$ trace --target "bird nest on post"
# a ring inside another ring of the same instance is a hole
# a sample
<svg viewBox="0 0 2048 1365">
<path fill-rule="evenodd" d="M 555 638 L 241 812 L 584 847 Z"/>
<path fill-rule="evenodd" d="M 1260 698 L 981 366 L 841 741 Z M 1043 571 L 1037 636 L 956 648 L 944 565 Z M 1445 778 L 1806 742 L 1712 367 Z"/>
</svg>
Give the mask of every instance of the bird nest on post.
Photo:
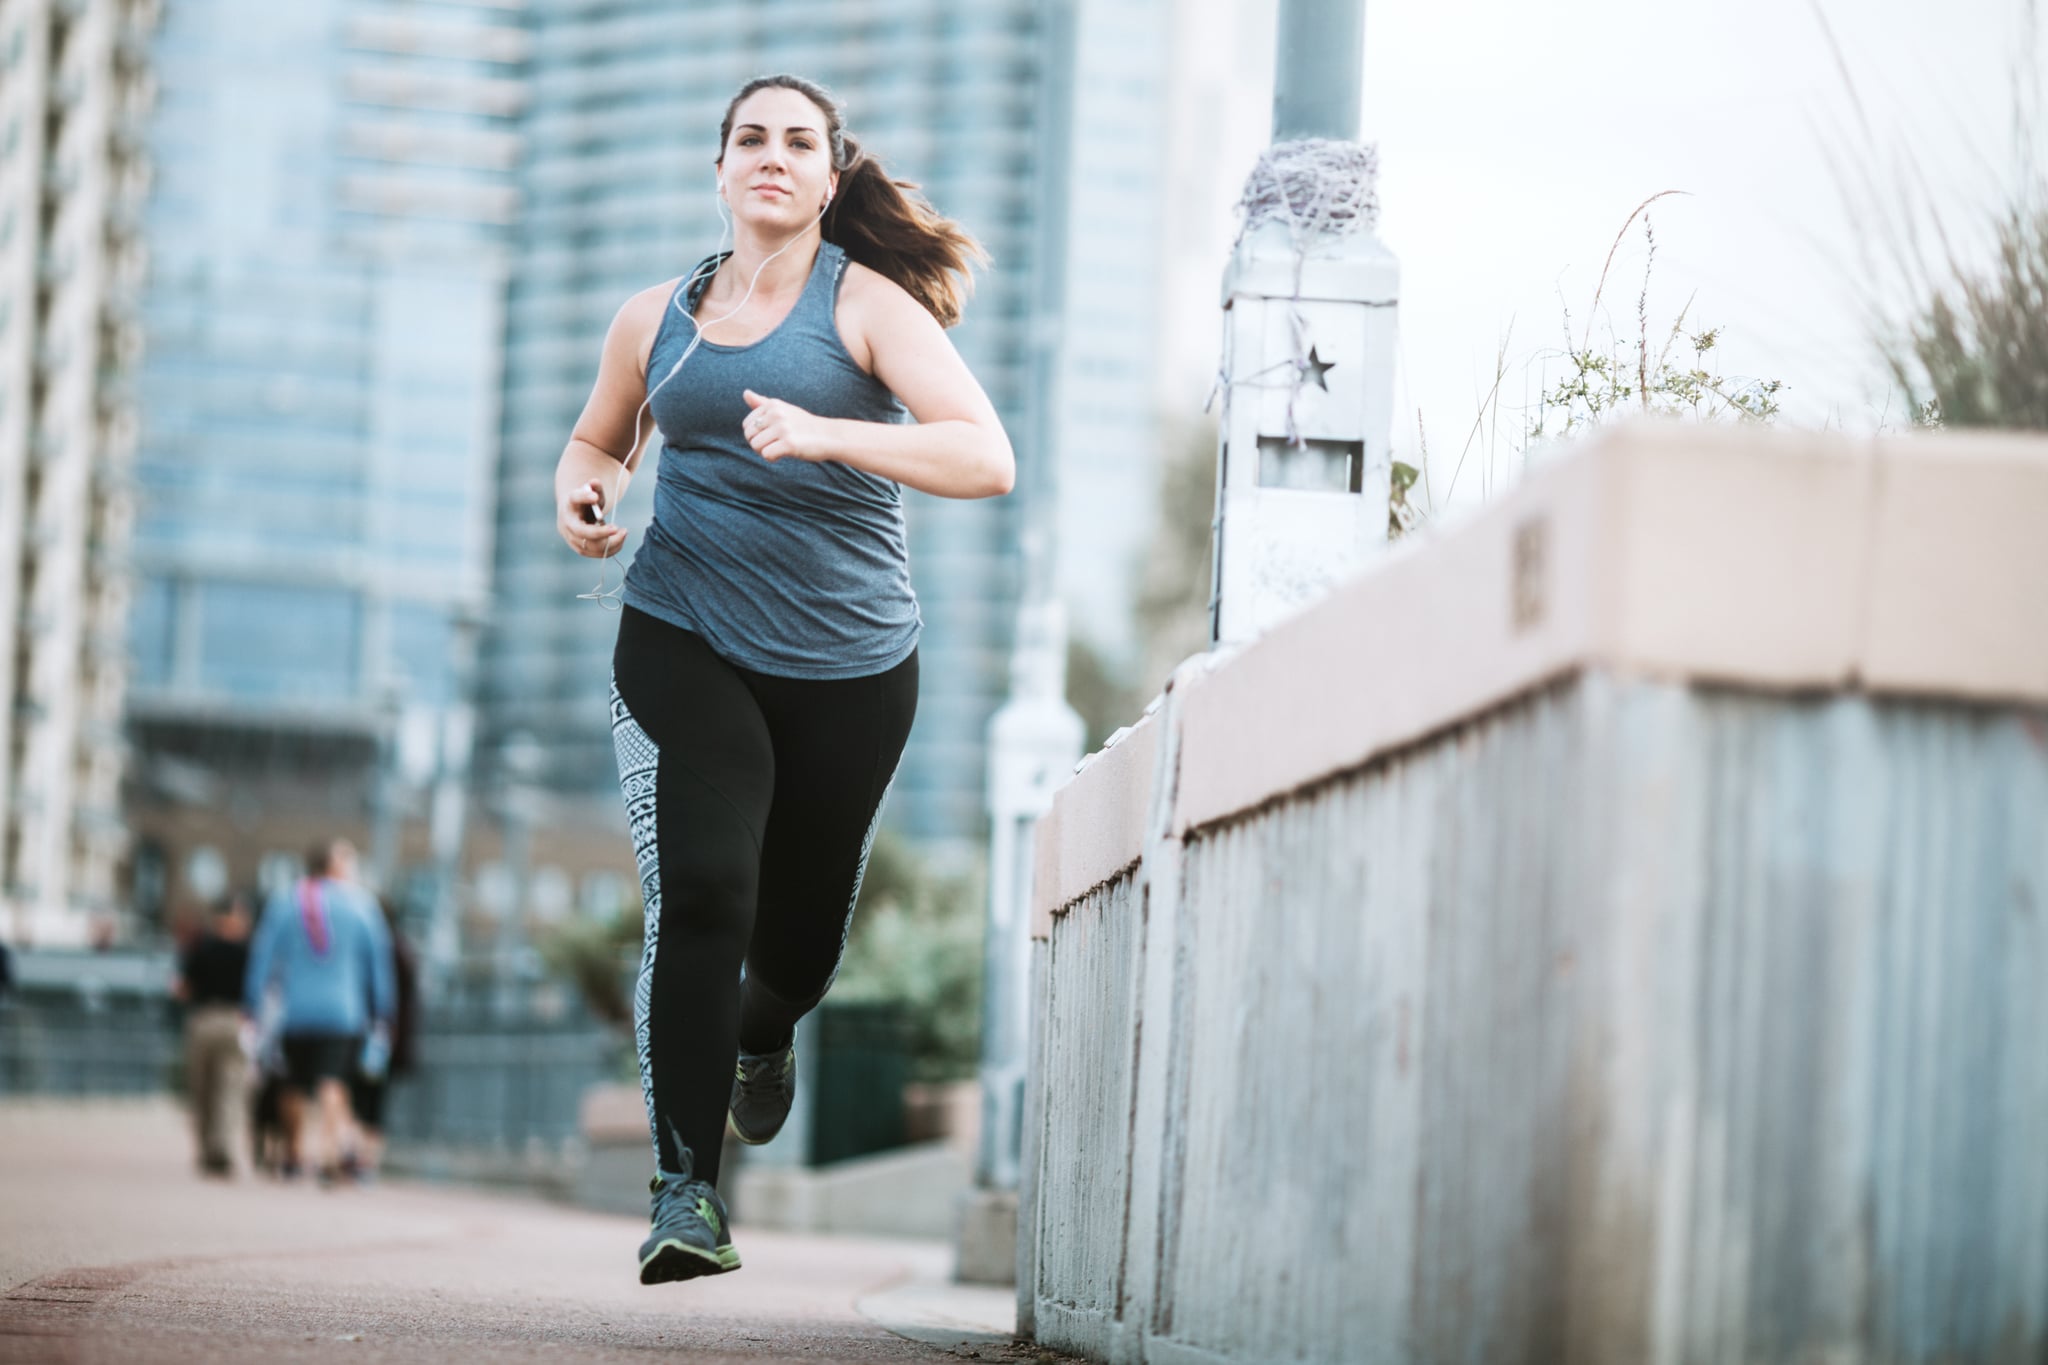
<svg viewBox="0 0 2048 1365">
<path fill-rule="evenodd" d="M 1203 410 L 1211 408 L 1218 393 L 1236 387 L 1283 389 L 1288 393 L 1284 430 L 1290 447 L 1302 446 L 1295 410 L 1306 384 L 1327 390 L 1326 371 L 1332 367 L 1319 359 L 1309 324 L 1300 307 L 1304 265 L 1313 246 L 1377 226 L 1377 149 L 1369 145 L 1333 139 L 1314 138 L 1277 142 L 1262 153 L 1246 183 L 1239 202 L 1240 226 L 1233 250 L 1242 250 L 1246 235 L 1270 221 L 1287 224 L 1294 257 L 1292 301 L 1288 310 L 1292 342 L 1291 355 L 1239 376 L 1221 368 Z"/>
<path fill-rule="evenodd" d="M 1241 220 L 1238 242 L 1249 232 L 1271 220 L 1287 223 L 1297 255 L 1305 254 L 1316 241 L 1348 235 L 1362 227 L 1373 230 L 1378 219 L 1376 148 L 1365 144 L 1329 139 L 1305 139 L 1275 143 L 1262 154 L 1246 183 L 1238 205 Z"/>
</svg>

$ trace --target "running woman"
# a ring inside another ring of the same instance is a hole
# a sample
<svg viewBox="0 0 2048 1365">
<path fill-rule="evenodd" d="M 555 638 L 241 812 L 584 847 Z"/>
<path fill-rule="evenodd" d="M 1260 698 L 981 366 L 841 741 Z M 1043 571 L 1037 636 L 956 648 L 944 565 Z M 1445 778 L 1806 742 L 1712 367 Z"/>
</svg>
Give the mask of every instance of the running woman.
<svg viewBox="0 0 2048 1365">
<path fill-rule="evenodd" d="M 611 516 L 639 459 L 644 409 L 662 434 L 651 525 L 626 577 L 613 665 L 612 730 L 645 904 L 645 941 L 635 1000 L 637 1050 L 656 1159 L 650 1235 L 639 1251 L 642 1283 L 687 1279 L 739 1267 L 716 1182 L 727 1115 L 743 1142 L 765 1142 L 781 1128 L 794 1094 L 796 1022 L 822 1000 L 837 970 L 878 818 L 914 718 L 921 619 L 909 575 L 901 486 L 953 499 L 1005 495 L 1014 483 L 1014 455 L 992 405 L 943 330 L 957 322 L 982 248 L 896 181 L 845 132 L 837 102 L 813 82 L 782 74 L 749 81 L 727 106 L 714 168 L 734 248 L 626 301 L 609 327 L 595 386 L 557 467 L 558 531 L 580 556 L 613 558 L 627 537 Z"/>
</svg>

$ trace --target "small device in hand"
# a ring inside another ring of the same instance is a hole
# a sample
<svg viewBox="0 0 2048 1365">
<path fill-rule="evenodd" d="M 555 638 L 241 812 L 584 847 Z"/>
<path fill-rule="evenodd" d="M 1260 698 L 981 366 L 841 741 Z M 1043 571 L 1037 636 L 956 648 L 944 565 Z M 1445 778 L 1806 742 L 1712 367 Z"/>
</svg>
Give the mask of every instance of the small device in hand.
<svg viewBox="0 0 2048 1365">
<path fill-rule="evenodd" d="M 605 517 L 605 513 L 601 504 L 597 503 L 584 505 L 584 519 L 586 523 L 596 525 L 603 524 Z"/>
</svg>

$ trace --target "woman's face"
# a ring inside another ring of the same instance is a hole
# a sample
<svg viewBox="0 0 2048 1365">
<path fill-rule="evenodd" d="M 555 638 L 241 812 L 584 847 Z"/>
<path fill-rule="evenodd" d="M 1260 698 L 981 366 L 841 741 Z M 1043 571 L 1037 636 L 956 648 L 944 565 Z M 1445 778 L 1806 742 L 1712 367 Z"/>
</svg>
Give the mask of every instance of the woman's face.
<svg viewBox="0 0 2048 1365">
<path fill-rule="evenodd" d="M 769 230 L 791 230 L 806 225 L 820 214 L 829 190 L 836 186 L 825 114 L 803 94 L 782 87 L 766 87 L 747 97 L 734 112 L 731 130 L 720 161 L 721 191 L 736 220 Z"/>
</svg>

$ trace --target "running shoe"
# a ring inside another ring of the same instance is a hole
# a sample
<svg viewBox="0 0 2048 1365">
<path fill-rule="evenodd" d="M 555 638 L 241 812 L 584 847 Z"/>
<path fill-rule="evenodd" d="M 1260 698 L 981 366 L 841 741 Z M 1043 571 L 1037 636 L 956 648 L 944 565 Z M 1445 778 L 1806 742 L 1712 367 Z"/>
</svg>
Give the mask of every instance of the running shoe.
<svg viewBox="0 0 2048 1365">
<path fill-rule="evenodd" d="M 721 1197 L 709 1182 L 662 1171 L 651 1181 L 652 1207 L 650 1235 L 640 1248 L 640 1282 L 648 1285 L 728 1272 L 740 1268 L 740 1257 L 730 1238 L 728 1217 Z"/>
<path fill-rule="evenodd" d="M 796 1084 L 796 1054 L 793 1041 L 784 1051 L 762 1054 L 739 1053 L 729 1107 L 732 1128 L 741 1142 L 753 1145 L 765 1144 L 778 1134 L 792 1107 Z"/>
</svg>

